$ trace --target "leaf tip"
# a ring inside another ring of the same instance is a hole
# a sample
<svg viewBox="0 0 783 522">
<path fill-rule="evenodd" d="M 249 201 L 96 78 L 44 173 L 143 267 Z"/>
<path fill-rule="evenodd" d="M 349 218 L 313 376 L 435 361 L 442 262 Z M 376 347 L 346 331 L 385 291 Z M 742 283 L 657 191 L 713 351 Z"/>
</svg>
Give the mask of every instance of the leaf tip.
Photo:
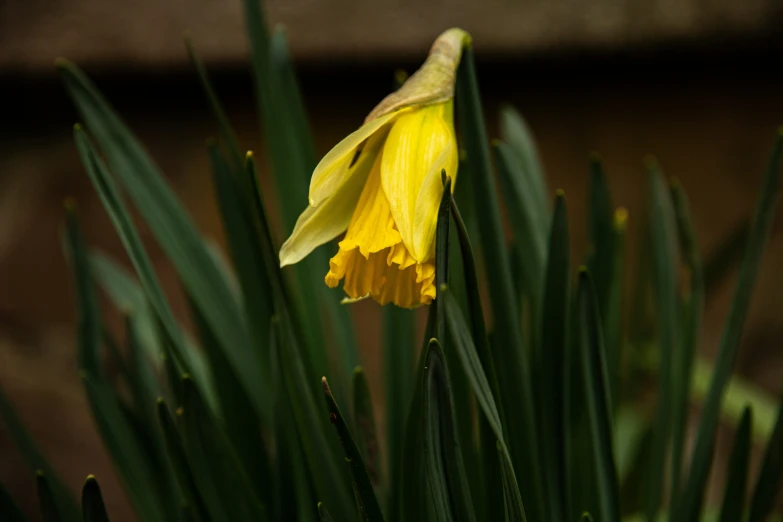
<svg viewBox="0 0 783 522">
<path fill-rule="evenodd" d="M 63 57 L 58 57 L 54 60 L 54 64 L 56 68 L 61 69 L 67 68 L 67 67 L 71 65 L 70 61 Z"/>
<path fill-rule="evenodd" d="M 565 197 L 565 193 L 563 189 L 557 189 L 556 192 L 556 199 L 564 199 Z"/>
<path fill-rule="evenodd" d="M 66 212 L 72 214 L 76 212 L 77 206 L 76 199 L 72 196 L 67 196 L 63 201 L 63 206 Z"/>
<path fill-rule="evenodd" d="M 659 167 L 659 163 L 657 157 L 651 154 L 647 154 L 643 159 L 643 163 L 645 167 L 648 171 L 656 171 Z"/>
<path fill-rule="evenodd" d="M 324 375 L 321 379 L 321 380 L 322 387 L 324 394 L 330 397 L 332 396 L 332 393 L 327 380 L 325 376 Z"/>
<path fill-rule="evenodd" d="M 364 374 L 364 370 L 362 366 L 356 366 L 353 371 L 353 374 L 355 377 Z"/>
<path fill-rule="evenodd" d="M 616 230 L 624 231 L 627 225 L 628 215 L 628 210 L 624 207 L 618 207 L 614 213 L 614 226 Z"/>
</svg>

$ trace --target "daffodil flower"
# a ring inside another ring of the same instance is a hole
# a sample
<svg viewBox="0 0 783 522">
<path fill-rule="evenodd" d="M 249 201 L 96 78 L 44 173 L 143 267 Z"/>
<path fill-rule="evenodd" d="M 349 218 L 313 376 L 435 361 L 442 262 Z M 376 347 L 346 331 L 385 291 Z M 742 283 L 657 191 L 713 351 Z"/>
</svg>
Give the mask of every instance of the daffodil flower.
<svg viewBox="0 0 783 522">
<path fill-rule="evenodd" d="M 351 300 L 370 297 L 382 305 L 391 303 L 408 309 L 429 303 L 436 297 L 434 251 L 438 208 L 443 189 L 441 171 L 452 179 L 452 189 L 457 176 L 458 154 L 453 121 L 454 83 L 463 45 L 469 43 L 469 35 L 460 29 L 446 30 L 435 42 L 424 65 L 396 91 L 383 100 L 366 118 L 364 125 L 344 139 L 325 155 L 313 172 L 309 192 L 309 204 L 297 221 L 294 231 L 279 251 L 281 266 L 297 263 L 317 247 L 345 232 L 337 253 L 331 260 L 325 283 L 333 288 L 343 281 L 343 289 Z"/>
</svg>

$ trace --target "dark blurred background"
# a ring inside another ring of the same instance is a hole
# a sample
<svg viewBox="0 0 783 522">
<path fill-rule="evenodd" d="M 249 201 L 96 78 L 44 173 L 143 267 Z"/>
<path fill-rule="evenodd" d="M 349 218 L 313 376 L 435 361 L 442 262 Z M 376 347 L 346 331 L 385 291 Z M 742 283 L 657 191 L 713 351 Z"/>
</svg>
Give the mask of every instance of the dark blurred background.
<svg viewBox="0 0 783 522">
<path fill-rule="evenodd" d="M 323 153 L 362 122 L 365 114 L 392 88 L 395 69 L 416 70 L 433 40 L 443 29 L 456 25 L 472 32 L 490 133 L 495 136 L 498 107 L 505 102 L 515 105 L 526 117 L 538 141 L 550 189 L 563 188 L 567 194 L 575 253 L 585 252 L 585 209 L 588 153 L 594 149 L 603 156 L 616 205 L 630 209 L 631 236 L 637 233 L 647 185 L 641 158 L 654 152 L 668 175 L 679 177 L 689 194 L 702 253 L 709 257 L 750 216 L 777 126 L 783 123 L 783 4 L 778 0 L 474 0 L 430 1 L 269 0 L 268 21 L 286 26 L 319 151 Z M 263 153 L 258 135 L 240 0 L 141 0 L 130 3 L 101 0 L 0 0 L 0 383 L 59 472 L 76 490 L 89 472 L 99 476 L 113 521 L 133 520 L 88 412 L 74 364 L 74 296 L 59 242 L 63 198 L 76 198 L 88 241 L 124 259 L 122 248 L 80 165 L 70 132 L 77 117 L 56 76 L 52 60 L 62 55 L 81 65 L 141 138 L 167 175 L 204 233 L 223 240 L 210 182 L 204 140 L 217 131 L 181 40 L 187 30 L 208 66 L 244 147 Z M 738 372 L 777 398 L 783 384 L 783 271 L 783 236 L 779 219 L 764 261 L 737 367 Z M 30 514 L 37 513 L 33 478 L 0 424 L 0 478 Z M 355 305 L 360 342 L 377 406 L 383 402 L 378 353 L 379 310 L 373 303 Z M 729 276 L 709 294 L 701 353 L 714 353 L 734 284 Z M 172 268 L 142 226 L 161 278 L 182 317 L 185 313 Z M 269 187 L 269 171 L 263 171 L 263 185 Z"/>
</svg>

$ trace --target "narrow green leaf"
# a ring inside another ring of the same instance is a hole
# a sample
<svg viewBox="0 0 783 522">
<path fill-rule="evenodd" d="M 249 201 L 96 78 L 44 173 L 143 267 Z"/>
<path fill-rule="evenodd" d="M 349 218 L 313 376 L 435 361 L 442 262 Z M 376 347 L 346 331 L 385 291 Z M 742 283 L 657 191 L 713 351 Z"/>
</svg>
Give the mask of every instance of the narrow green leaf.
<svg viewBox="0 0 783 522">
<path fill-rule="evenodd" d="M 682 319 L 681 342 L 679 348 L 672 358 L 672 383 L 674 400 L 672 404 L 672 419 L 671 484 L 670 505 L 676 505 L 682 477 L 682 465 L 687 432 L 688 410 L 688 402 L 678 398 L 689 396 L 695 356 L 698 350 L 704 303 L 704 289 L 702 265 L 690 213 L 690 206 L 686 195 L 678 180 L 673 180 L 671 190 L 685 272 L 686 285 L 682 299 Z"/>
<path fill-rule="evenodd" d="M 270 502 L 271 476 L 268 458 L 259 420 L 252 407 L 252 402 L 239 382 L 238 377 L 216 338 L 215 334 L 191 299 L 188 299 L 192 319 L 201 340 L 201 347 L 209 362 L 213 377 L 220 417 L 225 427 L 225 432 L 239 463 L 249 480 L 253 489 L 265 505 Z"/>
<path fill-rule="evenodd" d="M 43 522 L 63 522 L 64 518 L 62 517 L 57 503 L 47 477 L 43 470 L 36 470 L 36 479 L 38 499 L 41 511 Z"/>
<path fill-rule="evenodd" d="M 215 489 L 208 489 L 202 494 L 198 491 L 191 468 L 184 450 L 181 438 L 167 405 L 161 397 L 157 399 L 157 416 L 166 447 L 168 459 L 176 475 L 183 504 L 191 507 L 191 515 L 194 520 L 205 522 L 209 519 L 204 503 L 210 504 L 214 502 L 220 502 L 216 498 L 217 493 Z"/>
<path fill-rule="evenodd" d="M 450 220 L 451 192 L 452 181 L 444 169 L 441 173 L 443 185 L 443 191 L 439 207 L 436 234 L 435 256 L 436 274 L 435 279 L 438 296 L 442 296 L 447 290 L 449 278 L 449 265 L 448 261 Z M 439 339 L 445 339 L 445 320 L 443 304 L 443 299 L 436 299 L 434 304 L 436 308 L 436 326 L 435 337 Z"/>
<path fill-rule="evenodd" d="M 745 407 L 740 424 L 735 436 L 727 471 L 727 481 L 724 492 L 720 518 L 720 522 L 741 522 L 745 506 L 747 489 L 748 469 L 751 445 L 752 411 L 750 407 Z"/>
<path fill-rule="evenodd" d="M 589 512 L 585 512 L 582 516 L 582 522 L 593 522 L 593 518 L 592 516 Z"/>
<path fill-rule="evenodd" d="M 367 466 L 367 472 L 374 487 L 378 487 L 380 479 L 380 447 L 378 441 L 373 405 L 368 382 L 364 371 L 360 366 L 354 369 L 353 388 L 353 405 L 354 417 L 358 433 L 358 444 L 361 449 L 361 453 Z"/>
<path fill-rule="evenodd" d="M 677 275 L 679 260 L 676 223 L 670 194 L 658 165 L 652 158 L 646 163 L 649 171 L 651 202 L 650 217 L 655 305 L 658 327 L 658 345 L 660 353 L 660 365 L 658 386 L 659 392 L 656 414 L 654 424 L 653 449 L 650 455 L 648 493 L 646 512 L 649 521 L 654 520 L 661 503 L 664 484 L 664 475 L 671 436 L 672 407 L 678 398 L 674 396 L 679 376 L 674 374 L 673 357 L 681 350 L 679 317 L 680 301 Z"/>
<path fill-rule="evenodd" d="M 161 287 L 152 265 L 129 213 L 125 207 L 115 182 L 102 160 L 98 157 L 92 144 L 82 128 L 77 125 L 74 129 L 74 138 L 83 164 L 104 206 L 107 211 L 135 269 L 148 300 L 172 341 L 172 349 L 178 362 L 195 375 L 202 376 L 205 369 L 197 365 L 193 359 L 197 358 L 188 349 Z M 99 267 L 96 271 L 108 293 L 119 304 L 130 304 L 131 308 L 126 310 L 141 313 L 146 309 L 138 301 L 138 294 L 131 289 L 130 279 L 125 277 L 116 264 L 109 263 L 107 257 L 98 257 L 94 255 L 90 260 Z"/>
<path fill-rule="evenodd" d="M 213 182 L 225 233 L 227 238 L 233 264 L 240 284 L 243 306 L 247 323 L 250 327 L 261 360 L 268 358 L 264 351 L 269 335 L 269 320 L 274 309 L 270 286 L 264 269 L 262 247 L 258 240 L 257 226 L 250 192 L 247 189 L 246 179 L 232 175 L 228 165 L 216 146 L 209 145 L 209 154 L 212 167 Z M 268 369 L 261 365 L 265 380 L 268 380 Z"/>
<path fill-rule="evenodd" d="M 715 368 L 708 395 L 703 407 L 691 460 L 690 470 L 680 502 L 675 508 L 676 521 L 694 520 L 700 511 L 706 484 L 712 460 L 712 455 L 715 443 L 715 435 L 724 391 L 729 380 L 739 347 L 744 326 L 763 251 L 771 230 L 774 217 L 774 209 L 778 198 L 780 183 L 780 166 L 783 153 L 783 130 L 779 130 L 756 208 L 755 214 L 734 294 L 728 319 L 724 327 L 715 363 Z"/>
<path fill-rule="evenodd" d="M 619 208 L 614 211 L 613 222 L 613 247 L 614 247 L 611 278 L 609 285 L 608 295 L 605 313 L 603 319 L 607 360 L 608 382 L 610 393 L 610 402 L 616 412 L 621 403 L 621 390 L 625 371 L 624 348 L 626 344 L 626 333 L 623 322 L 625 314 L 624 289 L 626 249 L 626 233 L 628 214 L 625 208 Z"/>
<path fill-rule="evenodd" d="M 712 296 L 726 278 L 735 272 L 734 270 L 740 262 L 750 234 L 751 219 L 748 217 L 745 221 L 741 222 L 714 247 L 710 253 L 704 256 L 704 281 L 705 293 L 707 297 Z"/>
<path fill-rule="evenodd" d="M 496 141 L 493 148 L 500 181 L 515 239 L 515 247 L 521 264 L 514 269 L 521 271 L 523 288 L 531 303 L 534 318 L 538 316 L 541 299 L 542 284 L 547 244 L 546 232 L 550 219 L 546 201 L 543 205 L 538 202 L 539 195 L 535 189 L 531 190 L 530 173 L 526 173 L 517 156 L 510 146 L 505 143 Z"/>
<path fill-rule="evenodd" d="M 765 450 L 763 460 L 750 503 L 748 522 L 763 522 L 772 513 L 783 483 L 783 397 L 781 397 L 776 424 Z"/>
<path fill-rule="evenodd" d="M 402 455 L 405 433 L 406 416 L 410 408 L 413 393 L 415 364 L 414 359 L 414 312 L 393 306 L 386 306 L 383 313 L 384 345 L 384 368 L 386 427 L 386 450 L 388 465 L 388 495 L 386 503 L 386 513 L 389 521 L 398 522 L 397 510 L 399 506 Z"/>
<path fill-rule="evenodd" d="M 90 474 L 87 478 L 83 486 L 82 493 L 82 512 L 84 522 L 109 522 L 109 518 L 107 514 L 98 482 L 94 476 Z"/>
<path fill-rule="evenodd" d="M 192 41 L 188 35 L 185 35 L 184 41 L 190 60 L 195 68 L 201 84 L 214 116 L 217 121 L 220 133 L 226 144 L 230 153 L 231 160 L 236 169 L 241 169 L 244 163 L 244 159 L 236 135 L 211 83 L 205 66 L 196 51 Z"/>
<path fill-rule="evenodd" d="M 745 324 L 762 254 L 773 223 L 780 186 L 780 165 L 783 152 L 783 130 L 779 130 L 758 200 L 752 225 L 729 313 L 721 338 L 709 392 L 704 403 L 694 446 L 690 469 L 681 500 L 675 508 L 678 520 L 693 520 L 700 512 L 710 468 L 712 464 L 712 453 L 715 446 L 715 437 L 724 389 L 729 381 L 742 337 L 742 330 Z"/>
<path fill-rule="evenodd" d="M 439 343 L 434 338 L 429 344 L 425 360 L 423 386 L 423 417 L 424 421 L 423 436 L 426 475 L 429 483 L 437 518 L 442 522 L 453 521 L 475 521 L 476 518 L 469 489 L 455 421 L 453 401 L 447 366 Z"/>
<path fill-rule="evenodd" d="M 562 191 L 558 191 L 555 201 L 549 240 L 544 286 L 541 329 L 541 346 L 537 348 L 537 364 L 540 374 L 540 394 L 542 405 L 539 425 L 544 476 L 547 483 L 549 514 L 550 520 L 565 520 L 569 511 L 567 471 L 568 437 L 569 433 L 565 401 L 568 393 L 566 371 L 570 363 L 568 347 L 568 334 L 570 326 L 570 249 L 566 202 Z"/>
<path fill-rule="evenodd" d="M 24 515 L 2 483 L 0 483 L 0 519 L 6 522 L 27 522 L 27 518 Z"/>
<path fill-rule="evenodd" d="M 318 502 L 317 506 L 320 519 L 323 522 L 332 522 L 333 520 L 327 509 L 323 503 L 322 502 Z"/>
<path fill-rule="evenodd" d="M 267 520 L 266 511 L 223 431 L 205 405 L 190 377 L 186 375 L 182 378 L 183 392 L 182 420 L 183 424 L 185 453 L 192 469 L 194 480 L 203 499 L 211 520 Z M 214 490 L 216 494 L 210 494 Z"/>
<path fill-rule="evenodd" d="M 43 471 L 55 502 L 64 522 L 79 522 L 81 518 L 78 506 L 71 493 L 53 469 L 40 451 L 30 435 L 26 430 L 0 387 L 0 417 L 5 421 L 6 431 L 24 459 L 29 468 Z"/>
<path fill-rule="evenodd" d="M 180 202 L 165 181 L 162 174 L 135 137 L 85 76 L 75 65 L 62 60 L 58 65 L 68 92 L 101 148 L 114 174 L 118 176 L 139 211 L 148 223 L 159 244 L 175 267 L 187 292 L 192 297 L 217 335 L 251 398 L 258 413 L 265 421 L 269 421 L 269 407 L 264 402 L 263 381 L 254 355 L 247 327 L 237 303 L 219 275 L 219 270 L 191 220 Z M 104 186 L 111 186 L 104 169 L 94 168 L 93 176 L 100 176 Z M 170 318 L 162 313 L 164 325 L 177 343 L 179 334 L 171 334 L 175 329 L 167 324 Z M 98 182 L 95 187 L 101 192 L 113 192 L 116 198 L 116 190 L 107 190 Z M 138 254 L 137 249 L 133 248 L 129 253 Z"/>
<path fill-rule="evenodd" d="M 594 287 L 588 272 L 584 268 L 580 270 L 577 301 L 579 332 L 579 340 L 590 424 L 596 465 L 595 474 L 598 485 L 599 499 L 601 510 L 601 519 L 610 522 L 621 522 L 619 490 L 613 447 L 612 415 L 608 397 L 608 391 L 606 383 L 606 361 Z"/>
<path fill-rule="evenodd" d="M 506 522 L 526 522 L 526 518 L 524 510 L 522 506 L 522 498 L 516 485 L 516 481 L 513 470 L 510 463 L 510 459 L 503 448 L 503 444 L 498 440 L 496 447 L 499 457 L 501 471 L 503 490 L 505 518 Z"/>
<path fill-rule="evenodd" d="M 461 133 L 473 184 L 473 190 L 477 209 L 481 209 L 477 216 L 485 265 L 491 267 L 487 274 L 495 336 L 499 349 L 496 359 L 504 411 L 519 411 L 518 415 L 509 415 L 507 428 L 509 436 L 511 458 L 517 471 L 525 470 L 525 474 L 520 476 L 520 490 L 533 520 L 543 518 L 544 510 L 543 492 L 539 475 L 541 471 L 539 449 L 535 425 L 535 413 L 529 368 L 520 328 L 520 315 L 513 291 L 513 282 L 509 265 L 493 174 L 472 49 L 465 48 L 457 74 L 456 97 L 458 119 L 461 123 Z"/>
<path fill-rule="evenodd" d="M 353 486 L 361 518 L 365 522 L 383 521 L 383 517 L 369 476 L 361 454 L 342 416 L 325 377 L 322 377 L 322 386 L 331 422 L 335 427 L 345 454 L 345 459 L 349 466 L 351 473 Z"/>
<path fill-rule="evenodd" d="M 588 206 L 588 235 L 590 243 L 590 252 L 588 259 L 587 266 L 594 280 L 599 307 L 599 314 L 605 326 L 606 316 L 613 272 L 614 250 L 614 209 L 601 158 L 594 152 L 590 158 L 590 176 Z"/>
</svg>

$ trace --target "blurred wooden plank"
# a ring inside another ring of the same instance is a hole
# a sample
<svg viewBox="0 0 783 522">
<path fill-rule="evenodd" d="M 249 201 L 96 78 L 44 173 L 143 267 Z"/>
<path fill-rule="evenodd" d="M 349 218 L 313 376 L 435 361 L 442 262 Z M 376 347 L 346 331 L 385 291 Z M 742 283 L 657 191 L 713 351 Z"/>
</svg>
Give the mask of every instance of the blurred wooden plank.
<svg viewBox="0 0 783 522">
<path fill-rule="evenodd" d="M 271 0 L 267 2 L 270 24 L 282 23 L 288 28 L 293 52 L 298 59 L 320 61 L 335 59 L 358 60 L 383 56 L 420 56 L 442 29 L 458 25 L 473 33 L 479 52 L 506 54 L 569 48 L 621 47 L 708 38 L 742 37 L 771 32 L 783 22 L 783 2 L 772 0 L 577 0 L 459 0 L 431 2 L 408 0 Z M 246 58 L 241 1 L 193 0 L 138 0 L 126 3 L 103 0 L 3 0 L 0 4 L 0 67 L 5 70 L 49 70 L 54 57 L 65 56 L 82 64 L 162 67 L 187 61 L 181 38 L 186 29 L 193 35 L 200 52 L 208 62 L 236 63 Z"/>
</svg>

